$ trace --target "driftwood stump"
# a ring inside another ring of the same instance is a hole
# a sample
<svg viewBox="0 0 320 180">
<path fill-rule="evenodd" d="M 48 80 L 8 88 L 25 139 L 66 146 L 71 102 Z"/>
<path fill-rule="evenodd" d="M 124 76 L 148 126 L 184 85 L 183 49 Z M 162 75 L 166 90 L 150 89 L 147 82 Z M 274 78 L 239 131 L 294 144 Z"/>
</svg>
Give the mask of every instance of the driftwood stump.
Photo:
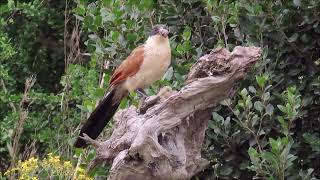
<svg viewBox="0 0 320 180">
<path fill-rule="evenodd" d="M 112 164 L 109 180 L 138 180 L 161 179 L 168 180 L 189 179 L 197 173 L 205 169 L 209 162 L 201 157 L 201 149 L 208 123 L 211 116 L 212 108 L 220 102 L 230 96 L 232 89 L 236 82 L 243 78 L 249 67 L 257 61 L 260 56 L 261 52 L 260 48 L 252 47 L 235 47 L 232 53 L 225 49 L 215 49 L 209 54 L 205 55 L 198 60 L 191 69 L 184 87 L 180 91 L 176 92 L 167 87 L 163 88 L 156 96 L 152 96 L 146 99 L 141 105 L 139 109 L 134 106 L 118 111 L 114 117 L 115 125 L 113 133 L 109 139 L 103 142 L 99 142 L 91 139 L 86 135 L 84 139 L 95 147 L 97 152 L 93 165 L 106 161 Z"/>
</svg>

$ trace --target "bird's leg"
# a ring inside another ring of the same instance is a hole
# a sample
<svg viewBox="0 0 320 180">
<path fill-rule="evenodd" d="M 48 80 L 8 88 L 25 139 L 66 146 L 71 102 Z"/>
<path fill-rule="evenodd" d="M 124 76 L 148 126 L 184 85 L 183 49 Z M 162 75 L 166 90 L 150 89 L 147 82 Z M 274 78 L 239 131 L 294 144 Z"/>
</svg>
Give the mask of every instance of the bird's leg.
<svg viewBox="0 0 320 180">
<path fill-rule="evenodd" d="M 136 92 L 141 96 L 142 96 L 143 99 L 146 99 L 148 96 L 146 92 L 143 90 L 145 89 L 139 88 L 135 90 L 137 91 Z"/>
<path fill-rule="evenodd" d="M 145 104 L 145 100 L 149 97 L 148 96 L 145 91 L 141 88 L 137 88 L 139 89 L 136 89 L 136 91 L 141 97 L 139 101 L 138 108 L 138 112 L 140 113 L 142 112 L 141 109 L 144 105 Z"/>
</svg>

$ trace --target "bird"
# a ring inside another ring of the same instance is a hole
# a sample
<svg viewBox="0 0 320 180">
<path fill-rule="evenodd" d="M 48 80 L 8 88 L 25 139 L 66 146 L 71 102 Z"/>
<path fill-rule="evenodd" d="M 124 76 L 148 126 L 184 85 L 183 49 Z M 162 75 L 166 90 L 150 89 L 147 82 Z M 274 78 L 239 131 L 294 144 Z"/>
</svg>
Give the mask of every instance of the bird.
<svg viewBox="0 0 320 180">
<path fill-rule="evenodd" d="M 161 79 L 171 64 L 171 51 L 169 37 L 169 29 L 164 25 L 157 25 L 153 26 L 145 43 L 135 48 L 130 54 L 115 70 L 109 81 L 109 85 L 104 97 L 100 101 L 97 106 L 92 112 L 80 130 L 79 135 L 74 144 L 74 147 L 79 148 L 84 148 L 88 146 L 85 140 L 83 139 L 84 133 L 92 139 L 96 139 L 113 116 L 117 110 L 121 102 L 121 100 L 127 97 L 129 93 L 135 91 L 142 95 L 146 96 L 145 92 L 142 90 L 148 87 L 156 81 Z"/>
</svg>

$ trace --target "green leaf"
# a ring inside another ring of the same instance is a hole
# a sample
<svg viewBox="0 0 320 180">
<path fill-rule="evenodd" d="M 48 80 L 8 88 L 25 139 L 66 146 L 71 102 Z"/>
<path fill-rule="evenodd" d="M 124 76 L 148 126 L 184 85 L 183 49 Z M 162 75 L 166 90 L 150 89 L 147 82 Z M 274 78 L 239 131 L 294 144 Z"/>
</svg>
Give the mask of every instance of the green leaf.
<svg viewBox="0 0 320 180">
<path fill-rule="evenodd" d="M 75 10 L 76 13 L 81 16 L 85 16 L 86 11 L 85 7 L 81 4 L 78 4 Z"/>
<path fill-rule="evenodd" d="M 84 106 L 80 105 L 76 105 L 76 107 L 85 112 L 87 112 L 87 110 Z"/>
<path fill-rule="evenodd" d="M 269 152 L 265 152 L 263 153 L 262 154 L 262 158 L 266 160 L 266 161 L 272 165 L 272 167 L 276 167 L 278 166 L 277 159 L 277 158 L 273 153 Z"/>
<path fill-rule="evenodd" d="M 215 128 L 215 125 L 213 121 L 209 121 L 208 124 L 208 128 L 213 129 Z"/>
<path fill-rule="evenodd" d="M 277 106 L 281 112 L 286 113 L 287 113 L 287 108 L 285 106 L 281 105 L 277 105 Z"/>
<path fill-rule="evenodd" d="M 185 28 L 185 30 L 183 32 L 183 39 L 185 40 L 189 40 L 191 36 L 191 29 L 189 27 Z"/>
<path fill-rule="evenodd" d="M 186 41 L 182 44 L 184 51 L 185 52 L 186 52 L 190 51 L 191 47 L 191 42 L 190 41 Z"/>
<path fill-rule="evenodd" d="M 269 138 L 269 143 L 271 147 L 271 150 L 276 153 L 279 151 L 279 145 L 282 143 L 279 141 L 274 140 L 276 139 L 270 138 Z"/>
<path fill-rule="evenodd" d="M 296 41 L 299 36 L 299 34 L 298 33 L 294 33 L 291 37 L 288 38 L 288 42 L 291 43 Z"/>
<path fill-rule="evenodd" d="M 230 166 L 223 166 L 219 169 L 221 170 L 219 171 L 222 176 L 228 176 L 233 172 L 233 168 Z"/>
<path fill-rule="evenodd" d="M 252 118 L 251 120 L 252 122 L 252 127 L 254 127 L 257 123 L 259 119 L 259 116 L 255 114 Z"/>
<path fill-rule="evenodd" d="M 174 73 L 174 76 L 176 80 L 180 83 L 183 83 L 184 79 L 182 75 L 179 73 Z"/>
<path fill-rule="evenodd" d="M 289 131 L 288 133 L 288 124 L 287 123 L 282 116 L 280 116 L 276 119 L 278 119 L 278 121 L 280 124 L 283 132 L 282 132 L 284 135 L 288 135 Z"/>
<path fill-rule="evenodd" d="M 250 95 L 246 98 L 245 105 L 246 107 L 250 109 L 252 108 L 252 104 L 251 97 Z"/>
<path fill-rule="evenodd" d="M 227 117 L 223 123 L 224 126 L 227 127 L 230 125 L 230 117 Z"/>
<path fill-rule="evenodd" d="M 153 1 L 151 0 L 144 0 L 140 1 L 140 4 L 143 5 L 144 9 L 150 9 L 152 7 L 153 3 Z"/>
<path fill-rule="evenodd" d="M 255 103 L 254 101 L 254 107 L 257 111 L 261 112 L 263 109 L 263 105 L 260 101 L 256 101 Z"/>
<path fill-rule="evenodd" d="M 14 0 L 8 0 L 8 4 L 7 4 L 9 9 L 12 10 L 14 10 L 15 6 Z"/>
<path fill-rule="evenodd" d="M 114 41 L 118 41 L 118 39 L 120 35 L 121 34 L 117 31 L 111 31 L 110 35 L 111 33 L 111 39 Z"/>
<path fill-rule="evenodd" d="M 230 98 L 226 99 L 220 102 L 221 105 L 226 106 L 230 106 L 232 103 Z"/>
<path fill-rule="evenodd" d="M 274 109 L 273 105 L 269 104 L 266 106 L 266 113 L 270 116 L 272 116 L 274 111 Z"/>
<path fill-rule="evenodd" d="M 261 75 L 254 76 L 256 77 L 256 81 L 260 88 L 264 88 L 267 80 L 268 80 L 269 76 L 265 74 Z"/>
<path fill-rule="evenodd" d="M 223 122 L 224 120 L 224 118 L 217 113 L 215 112 L 213 112 L 212 115 L 214 120 L 218 122 Z"/>
<path fill-rule="evenodd" d="M 101 88 L 97 88 L 94 93 L 94 96 L 98 98 L 103 96 L 105 93 L 105 89 Z"/>
<path fill-rule="evenodd" d="M 173 74 L 173 67 L 170 67 L 166 72 L 162 79 L 164 80 L 165 79 L 169 81 L 172 80 Z"/>
<path fill-rule="evenodd" d="M 320 138 L 315 135 L 316 134 L 304 133 L 303 136 L 304 140 L 312 147 L 312 150 L 316 152 L 320 152 Z"/>
<path fill-rule="evenodd" d="M 132 42 L 136 41 L 137 37 L 137 35 L 133 33 L 129 33 L 127 36 L 127 40 L 131 42 Z"/>
<path fill-rule="evenodd" d="M 176 48 L 176 51 L 180 54 L 184 54 L 185 50 L 183 45 L 182 44 L 178 44 Z"/>
<path fill-rule="evenodd" d="M 76 148 L 75 151 L 74 156 L 78 158 L 83 152 L 85 150 L 82 148 Z"/>
<path fill-rule="evenodd" d="M 210 121 L 209 122 L 208 127 L 213 130 L 214 130 L 214 133 L 219 135 L 220 133 L 221 135 L 221 129 L 214 123 L 216 122 Z"/>
<path fill-rule="evenodd" d="M 263 97 L 264 101 L 268 101 L 270 98 L 270 94 L 271 93 L 267 92 L 263 94 Z"/>
<path fill-rule="evenodd" d="M 96 34 L 89 34 L 88 36 L 91 40 L 96 42 L 99 38 L 100 39 Z"/>
<path fill-rule="evenodd" d="M 84 27 L 90 29 L 92 25 L 93 19 L 91 16 L 85 16 L 84 21 L 83 20 L 84 24 L 83 22 Z"/>
<path fill-rule="evenodd" d="M 240 94 L 244 99 L 248 94 L 248 93 L 247 89 L 244 88 L 243 90 L 242 88 L 242 92 L 241 90 Z"/>
<path fill-rule="evenodd" d="M 84 100 L 83 104 L 84 106 L 88 111 L 88 112 L 92 112 L 94 106 L 92 102 L 89 100 Z"/>
<path fill-rule="evenodd" d="M 102 16 L 98 15 L 96 17 L 95 15 L 95 20 L 94 24 L 99 27 L 102 26 Z"/>
<path fill-rule="evenodd" d="M 259 166 L 260 162 L 259 154 L 256 149 L 255 149 L 251 147 L 250 147 L 248 151 L 249 156 L 252 164 L 255 166 Z"/>
<path fill-rule="evenodd" d="M 218 22 L 222 20 L 221 19 L 219 16 L 211 16 L 211 18 L 214 22 Z"/>
<path fill-rule="evenodd" d="M 249 86 L 249 91 L 255 94 L 256 93 L 256 89 L 252 86 Z"/>
</svg>

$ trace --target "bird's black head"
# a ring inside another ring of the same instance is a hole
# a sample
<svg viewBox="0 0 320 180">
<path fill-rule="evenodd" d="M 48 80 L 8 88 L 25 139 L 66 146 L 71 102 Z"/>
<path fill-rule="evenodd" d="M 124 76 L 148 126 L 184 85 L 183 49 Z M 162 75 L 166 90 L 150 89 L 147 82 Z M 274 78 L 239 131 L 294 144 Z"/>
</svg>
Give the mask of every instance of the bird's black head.
<svg viewBox="0 0 320 180">
<path fill-rule="evenodd" d="M 167 29 L 164 25 L 155 25 L 152 29 L 149 35 L 150 36 L 158 35 L 158 34 L 164 37 L 165 38 L 167 38 L 169 33 L 168 27 Z"/>
</svg>

